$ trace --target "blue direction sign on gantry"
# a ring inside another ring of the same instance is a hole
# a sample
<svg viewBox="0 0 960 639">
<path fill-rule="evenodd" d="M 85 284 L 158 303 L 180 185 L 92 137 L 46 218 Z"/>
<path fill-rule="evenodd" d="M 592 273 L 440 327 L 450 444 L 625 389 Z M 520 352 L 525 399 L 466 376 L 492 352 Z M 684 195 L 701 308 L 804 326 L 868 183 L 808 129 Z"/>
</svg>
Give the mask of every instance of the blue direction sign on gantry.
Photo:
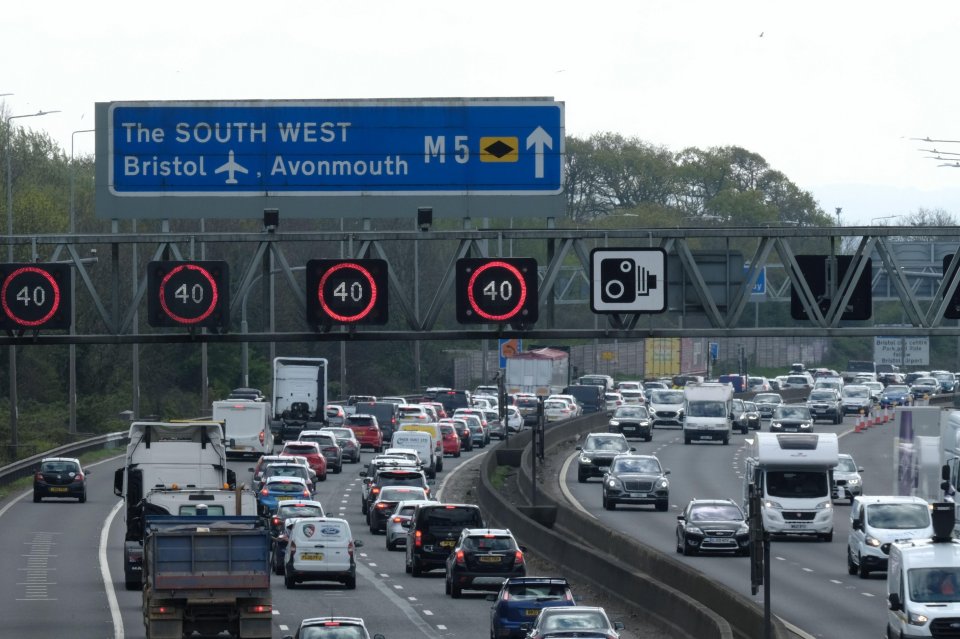
<svg viewBox="0 0 960 639">
<path fill-rule="evenodd" d="M 280 208 L 281 217 L 340 217 L 354 213 L 378 217 L 414 217 L 417 208 L 432 207 L 436 216 L 549 216 L 563 210 L 564 104 L 548 99 L 501 99 L 305 101 L 116 102 L 97 104 L 97 214 L 103 217 L 260 217 L 263 208 Z"/>
</svg>

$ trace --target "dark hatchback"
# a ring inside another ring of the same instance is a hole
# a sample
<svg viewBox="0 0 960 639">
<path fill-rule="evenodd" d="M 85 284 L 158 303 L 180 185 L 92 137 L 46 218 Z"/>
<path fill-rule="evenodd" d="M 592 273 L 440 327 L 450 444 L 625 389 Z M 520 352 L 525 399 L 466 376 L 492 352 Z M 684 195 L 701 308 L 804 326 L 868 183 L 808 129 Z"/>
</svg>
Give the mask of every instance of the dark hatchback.
<svg viewBox="0 0 960 639">
<path fill-rule="evenodd" d="M 459 598 L 463 589 L 499 589 L 505 578 L 526 576 L 526 569 L 523 548 L 519 546 L 510 531 L 505 529 L 464 529 L 456 545 L 446 560 L 445 583 L 446 594 L 454 598 Z"/>
<path fill-rule="evenodd" d="M 432 569 L 445 568 L 447 557 L 456 545 L 462 531 L 466 528 L 483 528 L 485 524 L 479 506 L 471 504 L 448 504 L 439 503 L 418 506 L 412 517 L 406 540 L 405 571 L 417 577 Z"/>
<path fill-rule="evenodd" d="M 770 427 L 770 432 L 802 432 L 806 433 L 813 432 L 813 418 L 809 408 L 804 405 L 788 405 L 784 404 L 777 407 L 771 416 Z"/>
<path fill-rule="evenodd" d="M 582 483 L 591 477 L 602 477 L 609 469 L 615 456 L 619 454 L 633 451 L 623 434 L 603 433 L 591 433 L 586 436 L 582 446 L 576 447 L 580 452 L 578 459 L 578 481 Z"/>
<path fill-rule="evenodd" d="M 685 555 L 695 555 L 702 551 L 731 552 L 740 555 L 749 555 L 749 529 L 742 511 L 733 500 L 694 499 L 690 501 L 682 514 L 677 516 L 676 543 L 676 551 Z"/>
<path fill-rule="evenodd" d="M 608 431 L 612 433 L 621 433 L 627 438 L 638 438 L 648 441 L 652 440 L 650 415 L 644 406 L 632 405 L 623 405 L 618 407 L 608 422 Z"/>
<path fill-rule="evenodd" d="M 77 458 L 44 458 L 34 476 L 33 487 L 33 502 L 40 502 L 44 497 L 75 498 L 81 503 L 86 502 L 86 474 Z"/>
</svg>

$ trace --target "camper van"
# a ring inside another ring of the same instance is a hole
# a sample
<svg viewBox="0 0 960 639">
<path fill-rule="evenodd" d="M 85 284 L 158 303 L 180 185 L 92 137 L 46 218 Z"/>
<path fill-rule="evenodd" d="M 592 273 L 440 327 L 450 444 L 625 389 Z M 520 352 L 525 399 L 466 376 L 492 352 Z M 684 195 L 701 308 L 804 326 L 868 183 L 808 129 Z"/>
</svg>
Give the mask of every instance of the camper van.
<svg viewBox="0 0 960 639">
<path fill-rule="evenodd" d="M 957 618 L 960 614 L 960 540 L 952 538 L 955 514 L 953 503 L 940 502 L 932 504 L 933 536 L 926 539 L 891 544 L 887 574 L 887 637 L 941 637 L 956 633 Z"/>
<path fill-rule="evenodd" d="M 833 539 L 832 471 L 839 461 L 838 439 L 835 433 L 758 433 L 750 443 L 744 476 L 743 501 L 745 509 L 749 510 L 750 485 L 754 484 L 761 497 L 761 514 L 763 530 L 775 535 L 811 535 L 828 542 Z"/>
<path fill-rule="evenodd" d="M 226 452 L 228 456 L 249 456 L 258 457 L 272 452 L 273 439 L 270 433 L 269 418 L 270 406 L 264 402 L 244 400 L 213 401 L 212 412 L 213 420 L 221 422 L 224 426 L 224 435 L 226 443 Z"/>
</svg>

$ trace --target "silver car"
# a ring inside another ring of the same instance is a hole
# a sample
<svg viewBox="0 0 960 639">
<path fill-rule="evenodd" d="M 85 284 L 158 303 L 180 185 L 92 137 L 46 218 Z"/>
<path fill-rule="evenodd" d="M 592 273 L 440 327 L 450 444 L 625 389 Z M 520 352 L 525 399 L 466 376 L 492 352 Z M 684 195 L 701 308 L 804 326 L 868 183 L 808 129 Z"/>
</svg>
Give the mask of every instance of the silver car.
<svg viewBox="0 0 960 639">
<path fill-rule="evenodd" d="M 427 504 L 432 503 L 428 500 L 406 500 L 398 503 L 393 512 L 386 522 L 386 528 L 385 532 L 386 540 L 386 550 L 391 551 L 396 550 L 405 546 L 406 542 L 406 538 L 410 520 L 417 506 L 421 504 Z"/>
<path fill-rule="evenodd" d="M 841 453 L 839 456 L 839 462 L 833 471 L 834 493 L 834 499 L 849 499 L 852 503 L 854 498 L 863 494 L 863 482 L 860 474 L 865 470 L 861 467 L 858 467 L 851 455 Z"/>
</svg>

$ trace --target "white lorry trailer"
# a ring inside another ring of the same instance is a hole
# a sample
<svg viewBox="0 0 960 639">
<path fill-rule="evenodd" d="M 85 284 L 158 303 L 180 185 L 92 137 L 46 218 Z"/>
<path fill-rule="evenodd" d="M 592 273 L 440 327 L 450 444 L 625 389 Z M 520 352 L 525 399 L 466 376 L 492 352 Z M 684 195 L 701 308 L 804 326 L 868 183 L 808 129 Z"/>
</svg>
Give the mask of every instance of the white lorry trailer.
<svg viewBox="0 0 960 639">
<path fill-rule="evenodd" d="M 222 422 L 227 456 L 250 456 L 257 457 L 271 453 L 273 440 L 269 424 L 270 406 L 264 402 L 244 400 L 225 400 L 212 402 L 212 420 Z"/>
<path fill-rule="evenodd" d="M 125 582 L 127 589 L 139 589 L 141 585 L 143 546 L 143 520 L 147 494 L 158 489 L 223 489 L 236 487 L 235 472 L 226 467 L 226 454 L 221 425 L 217 421 L 200 422 L 135 422 L 131 424 L 124 466 L 115 471 L 114 492 L 125 499 L 126 531 L 124 549 Z"/>
<path fill-rule="evenodd" d="M 836 433 L 756 433 L 752 441 L 747 439 L 749 446 L 744 476 L 743 493 L 744 508 L 749 510 L 750 484 L 754 485 L 760 496 L 762 526 L 767 533 L 779 535 L 811 535 L 828 542 L 833 538 L 832 472 L 839 462 L 838 439 Z"/>
<path fill-rule="evenodd" d="M 508 394 L 528 393 L 544 397 L 561 392 L 569 383 L 569 356 L 565 351 L 548 348 L 542 348 L 522 352 L 506 359 L 506 368 L 505 387 Z"/>
<path fill-rule="evenodd" d="M 318 430 L 326 424 L 325 408 L 327 401 L 327 360 L 322 358 L 278 357 L 274 359 L 274 377 L 273 382 L 271 430 L 277 443 L 288 440 L 296 440 L 302 430 Z"/>
<path fill-rule="evenodd" d="M 684 419 L 683 424 L 684 444 L 689 444 L 694 441 L 718 440 L 727 446 L 732 432 L 731 415 L 732 411 L 733 389 L 728 383 L 695 383 L 684 386 Z"/>
</svg>

